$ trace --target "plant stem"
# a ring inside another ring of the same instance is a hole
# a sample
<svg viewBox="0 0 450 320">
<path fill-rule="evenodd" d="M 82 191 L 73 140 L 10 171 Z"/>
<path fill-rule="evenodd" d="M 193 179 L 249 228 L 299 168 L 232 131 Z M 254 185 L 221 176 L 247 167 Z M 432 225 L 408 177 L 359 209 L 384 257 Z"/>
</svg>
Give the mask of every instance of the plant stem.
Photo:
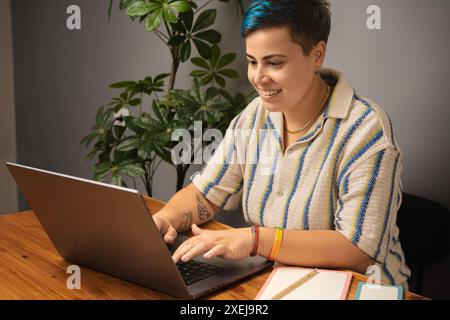
<svg viewBox="0 0 450 320">
<path fill-rule="evenodd" d="M 158 35 L 162 37 L 160 38 L 165 38 L 167 40 L 171 39 L 166 35 L 157 29 L 154 30 L 154 32 Z"/>
<path fill-rule="evenodd" d="M 183 187 L 185 179 L 186 174 L 189 167 L 189 165 L 188 165 L 185 167 L 182 166 L 184 165 L 178 165 L 176 166 L 177 176 L 177 185 L 176 190 L 177 192 L 181 190 Z"/>
<path fill-rule="evenodd" d="M 168 25 L 166 21 L 164 21 L 164 24 L 166 28 L 168 34 L 170 38 L 174 35 L 172 34 Z"/>
<path fill-rule="evenodd" d="M 152 197 L 152 177 L 149 176 L 148 167 L 145 171 L 145 185 L 147 193 L 149 197 Z"/>
<path fill-rule="evenodd" d="M 172 58 L 173 56 L 172 63 L 170 77 L 169 85 L 167 94 L 168 93 L 173 90 L 177 73 L 178 67 L 180 62 L 178 57 L 175 51 L 172 51 Z"/>
<path fill-rule="evenodd" d="M 157 34 L 156 34 L 159 39 L 165 44 L 166 44 L 166 41 L 161 37 Z"/>
<path fill-rule="evenodd" d="M 162 159 L 160 159 L 154 169 L 154 172 L 156 172 L 162 162 Z"/>
<path fill-rule="evenodd" d="M 145 187 L 146 185 L 146 181 L 144 177 L 142 176 L 140 176 L 141 179 L 144 185 Z"/>
<path fill-rule="evenodd" d="M 155 33 L 158 38 L 166 45 L 167 45 L 167 42 L 169 38 L 167 38 L 164 34 L 157 30 L 155 30 Z M 162 36 L 166 37 L 167 40 L 165 40 Z"/>
</svg>

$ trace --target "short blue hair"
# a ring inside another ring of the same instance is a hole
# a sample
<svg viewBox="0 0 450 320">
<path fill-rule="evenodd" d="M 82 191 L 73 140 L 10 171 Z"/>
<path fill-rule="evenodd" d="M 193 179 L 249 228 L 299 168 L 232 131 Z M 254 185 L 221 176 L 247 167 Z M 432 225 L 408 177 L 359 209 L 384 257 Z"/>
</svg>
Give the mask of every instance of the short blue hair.
<svg viewBox="0 0 450 320">
<path fill-rule="evenodd" d="M 331 26 L 331 15 L 328 1 L 324 0 L 254 0 L 244 12 L 244 17 L 241 28 L 241 34 L 243 38 L 256 31 L 261 29 L 273 27 L 288 27 L 292 40 L 301 46 L 305 54 L 309 54 L 313 46 L 321 41 L 328 42 Z"/>
</svg>

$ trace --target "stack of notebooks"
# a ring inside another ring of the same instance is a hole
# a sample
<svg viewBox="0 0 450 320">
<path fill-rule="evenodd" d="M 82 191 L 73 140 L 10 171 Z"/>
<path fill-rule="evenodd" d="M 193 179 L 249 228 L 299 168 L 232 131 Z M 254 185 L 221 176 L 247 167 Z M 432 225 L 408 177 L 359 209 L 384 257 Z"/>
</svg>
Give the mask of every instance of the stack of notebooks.
<svg viewBox="0 0 450 320">
<path fill-rule="evenodd" d="M 328 270 L 297 268 L 299 267 L 287 267 L 281 266 L 275 268 L 255 299 L 260 300 L 345 300 L 351 283 L 352 276 L 351 272 Z M 402 299 L 403 291 L 401 286 L 372 286 L 364 282 L 360 282 L 354 298 L 358 300 L 365 300 L 382 299 L 380 300 Z"/>
</svg>

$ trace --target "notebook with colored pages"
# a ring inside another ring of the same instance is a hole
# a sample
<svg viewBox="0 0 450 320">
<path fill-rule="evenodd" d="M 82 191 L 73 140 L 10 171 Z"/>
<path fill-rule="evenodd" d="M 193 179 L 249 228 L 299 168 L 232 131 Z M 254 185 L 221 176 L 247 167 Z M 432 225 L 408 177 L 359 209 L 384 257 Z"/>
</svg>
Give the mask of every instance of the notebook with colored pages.
<svg viewBox="0 0 450 320">
<path fill-rule="evenodd" d="M 357 290 L 355 294 L 355 300 L 403 300 L 403 287 L 400 285 L 395 286 L 381 285 L 373 285 L 363 282 L 359 282 L 358 285 Z"/>
<path fill-rule="evenodd" d="M 318 269 L 319 273 L 284 296 L 281 300 L 345 300 L 351 282 L 352 276 L 351 272 Z M 274 269 L 255 299 L 258 300 L 271 300 L 277 294 L 312 271 L 313 269 L 280 266 Z"/>
</svg>

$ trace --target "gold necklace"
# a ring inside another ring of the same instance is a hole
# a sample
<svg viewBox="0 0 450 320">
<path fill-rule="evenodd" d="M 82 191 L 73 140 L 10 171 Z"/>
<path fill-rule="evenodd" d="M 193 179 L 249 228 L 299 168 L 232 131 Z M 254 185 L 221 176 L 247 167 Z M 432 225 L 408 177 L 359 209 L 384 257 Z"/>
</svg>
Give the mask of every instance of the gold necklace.
<svg viewBox="0 0 450 320">
<path fill-rule="evenodd" d="M 317 109 L 310 120 L 300 129 L 296 131 L 290 131 L 287 127 L 285 123 L 284 127 L 285 131 L 286 131 L 291 134 L 297 134 L 303 131 L 307 128 L 316 117 L 318 113 L 319 113 L 323 110 L 325 103 L 327 100 L 330 94 L 330 87 L 331 86 L 327 85 L 327 94 L 321 105 L 321 107 Z"/>
</svg>

